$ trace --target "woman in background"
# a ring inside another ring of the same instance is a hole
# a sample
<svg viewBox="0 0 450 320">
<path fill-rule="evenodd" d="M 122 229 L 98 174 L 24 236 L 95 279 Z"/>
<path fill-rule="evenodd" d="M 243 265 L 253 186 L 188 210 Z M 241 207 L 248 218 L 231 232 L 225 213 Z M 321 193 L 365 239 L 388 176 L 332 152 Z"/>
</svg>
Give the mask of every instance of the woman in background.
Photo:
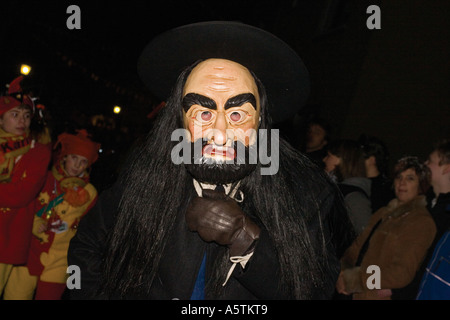
<svg viewBox="0 0 450 320">
<path fill-rule="evenodd" d="M 436 227 L 434 221 L 426 208 L 425 194 L 430 185 L 430 171 L 425 165 L 419 162 L 418 158 L 409 156 L 399 159 L 394 169 L 394 188 L 396 197 L 386 206 L 375 212 L 366 228 L 346 251 L 341 259 L 341 272 L 336 285 L 336 289 L 339 293 L 352 296 L 354 300 L 392 300 L 392 290 L 404 288 L 413 280 L 424 257 L 436 234 Z M 373 272 L 368 272 L 368 266 L 377 266 L 379 270 L 378 283 L 369 281 L 376 288 L 368 288 L 368 278 L 373 276 Z"/>
<path fill-rule="evenodd" d="M 345 204 L 347 208 L 349 216 L 357 233 L 360 234 L 368 222 L 372 214 L 370 197 L 371 189 L 371 182 L 366 176 L 363 151 L 359 143 L 355 141 L 342 139 L 333 141 L 329 144 L 327 156 L 323 160 L 325 164 L 325 171 L 336 181 L 341 192 L 344 197 Z"/>
</svg>

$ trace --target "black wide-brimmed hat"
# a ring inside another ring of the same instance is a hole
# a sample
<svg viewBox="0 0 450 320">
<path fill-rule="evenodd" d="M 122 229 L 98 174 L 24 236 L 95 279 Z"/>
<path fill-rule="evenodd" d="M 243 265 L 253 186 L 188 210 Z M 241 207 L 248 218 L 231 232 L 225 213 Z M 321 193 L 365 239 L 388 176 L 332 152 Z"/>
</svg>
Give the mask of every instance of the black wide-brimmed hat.
<svg viewBox="0 0 450 320">
<path fill-rule="evenodd" d="M 274 122 L 280 122 L 288 119 L 298 112 L 305 103 L 310 91 L 309 76 L 307 69 L 301 59 L 293 49 L 280 39 L 267 31 L 243 23 L 224 21 L 212 21 L 191 24 L 179 27 L 165 32 L 154 38 L 145 48 L 138 61 L 138 74 L 150 90 L 154 94 L 160 99 L 166 101 L 179 75 L 183 69 L 200 59 L 219 58 L 231 60 L 239 63 L 255 73 L 265 86 L 270 104 L 269 111 Z"/>
</svg>

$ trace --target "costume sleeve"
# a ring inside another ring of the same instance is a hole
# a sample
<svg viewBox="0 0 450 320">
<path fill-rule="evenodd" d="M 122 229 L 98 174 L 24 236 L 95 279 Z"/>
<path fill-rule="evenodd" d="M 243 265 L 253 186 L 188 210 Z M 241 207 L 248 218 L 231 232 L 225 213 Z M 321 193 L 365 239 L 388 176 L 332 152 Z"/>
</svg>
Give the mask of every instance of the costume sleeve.
<svg viewBox="0 0 450 320">
<path fill-rule="evenodd" d="M 27 152 L 17 163 L 15 168 L 14 168 L 12 181 L 8 183 L 0 183 L 0 208 L 20 208 L 26 206 L 35 199 L 45 182 L 46 176 L 51 155 L 49 149 L 44 146 L 39 145 Z"/>
<path fill-rule="evenodd" d="M 114 189 L 109 189 L 104 191 L 99 197 L 95 205 L 80 221 L 77 232 L 70 242 L 68 253 L 68 264 L 78 266 L 81 271 L 81 289 L 72 289 L 70 292 L 71 299 L 83 299 L 102 298 L 96 295 L 101 275 L 101 267 L 102 259 L 106 244 L 108 234 L 114 224 L 115 210 L 117 207 L 118 197 Z"/>
<path fill-rule="evenodd" d="M 308 225 L 308 229 L 310 233 L 311 239 L 316 244 L 318 249 L 323 246 L 318 243 L 324 243 L 324 254 L 318 257 L 325 273 L 324 275 L 323 288 L 311 293 L 311 299 L 330 299 L 339 273 L 339 252 L 342 251 L 339 247 L 348 243 L 352 237 L 347 236 L 348 230 L 337 230 L 336 223 L 346 226 L 352 225 L 347 221 L 346 212 L 336 208 L 339 203 L 335 202 L 335 197 L 331 194 L 328 188 L 318 197 L 321 204 L 320 216 L 316 219 L 312 219 Z M 260 236 L 253 255 L 245 269 L 237 268 L 239 271 L 234 274 L 236 279 L 259 299 L 280 299 L 284 300 L 293 298 L 280 287 L 281 283 L 281 274 L 277 251 L 266 230 L 262 229 Z"/>
<path fill-rule="evenodd" d="M 245 287 L 259 299 L 288 299 L 288 297 L 283 295 L 279 287 L 280 269 L 277 257 L 277 253 L 273 245 L 270 240 L 266 230 L 262 229 L 260 236 L 253 255 L 248 264 L 245 271 L 240 268 L 235 268 L 239 271 L 234 272 L 234 277 Z"/>
</svg>

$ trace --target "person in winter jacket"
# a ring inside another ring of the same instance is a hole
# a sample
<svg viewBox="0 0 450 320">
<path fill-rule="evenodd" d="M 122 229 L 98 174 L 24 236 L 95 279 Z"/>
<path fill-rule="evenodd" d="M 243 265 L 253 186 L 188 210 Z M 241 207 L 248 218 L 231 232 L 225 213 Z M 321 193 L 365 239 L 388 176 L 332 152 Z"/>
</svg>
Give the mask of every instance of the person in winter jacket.
<svg viewBox="0 0 450 320">
<path fill-rule="evenodd" d="M 351 295 L 354 300 L 392 300 L 392 291 L 405 287 L 412 282 L 436 234 L 436 226 L 426 206 L 425 194 L 430 184 L 430 171 L 426 166 L 418 161 L 417 157 L 405 157 L 398 160 L 394 170 L 394 186 L 396 197 L 386 206 L 374 213 L 367 226 L 346 251 L 341 260 L 341 271 L 336 286 L 338 292 L 345 295 Z"/>
<path fill-rule="evenodd" d="M 411 293 L 417 295 L 416 298 L 421 300 L 434 299 L 450 299 L 450 274 L 447 270 L 450 263 L 450 251 L 445 244 L 448 243 L 450 227 L 450 140 L 443 139 L 437 142 L 425 163 L 431 169 L 431 189 L 428 195 L 428 203 L 427 207 L 431 214 L 436 224 L 437 230 L 436 236 L 421 267 L 419 280 L 412 288 Z M 438 245 L 439 241 L 441 246 Z"/>
</svg>

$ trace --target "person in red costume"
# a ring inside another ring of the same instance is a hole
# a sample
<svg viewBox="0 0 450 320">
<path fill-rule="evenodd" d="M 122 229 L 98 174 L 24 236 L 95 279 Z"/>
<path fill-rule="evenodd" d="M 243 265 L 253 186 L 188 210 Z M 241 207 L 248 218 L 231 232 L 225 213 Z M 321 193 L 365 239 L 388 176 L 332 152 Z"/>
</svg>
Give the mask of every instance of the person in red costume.
<svg viewBox="0 0 450 320">
<path fill-rule="evenodd" d="M 34 218 L 33 235 L 27 264 L 23 266 L 15 266 L 11 273 L 10 279 L 5 289 L 4 296 L 5 300 L 37 300 L 60 300 L 66 287 L 67 272 L 67 252 L 70 241 L 76 232 L 79 221 L 87 213 L 97 200 L 97 190 L 89 181 L 89 175 L 88 170 L 98 158 L 98 152 L 100 145 L 89 138 L 86 130 L 79 130 L 76 135 L 65 133 L 59 135 L 54 148 L 61 147 L 54 164 L 48 172 L 46 182 L 43 188 L 36 199 L 36 213 Z"/>
<path fill-rule="evenodd" d="M 43 186 L 51 155 L 49 148 L 32 137 L 30 133 L 30 126 L 35 108 L 32 98 L 28 95 L 23 93 L 21 86 L 22 76 L 12 81 L 6 95 L 0 97 L 0 294 L 2 293 L 14 265 L 24 264 L 27 259 L 30 242 L 34 211 L 34 200 Z"/>
</svg>

